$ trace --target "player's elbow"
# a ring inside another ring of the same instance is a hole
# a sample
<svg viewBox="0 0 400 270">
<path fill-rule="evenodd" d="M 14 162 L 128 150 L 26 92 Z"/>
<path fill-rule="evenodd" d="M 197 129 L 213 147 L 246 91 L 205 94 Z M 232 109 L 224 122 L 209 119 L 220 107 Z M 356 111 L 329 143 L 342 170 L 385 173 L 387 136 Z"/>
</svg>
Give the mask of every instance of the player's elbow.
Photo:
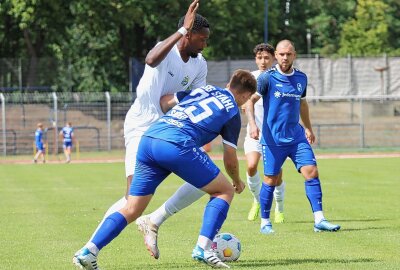
<svg viewBox="0 0 400 270">
<path fill-rule="evenodd" d="M 152 55 L 147 55 L 145 59 L 145 63 L 150 66 L 150 67 L 155 68 L 159 63 L 154 56 L 153 58 Z"/>
</svg>

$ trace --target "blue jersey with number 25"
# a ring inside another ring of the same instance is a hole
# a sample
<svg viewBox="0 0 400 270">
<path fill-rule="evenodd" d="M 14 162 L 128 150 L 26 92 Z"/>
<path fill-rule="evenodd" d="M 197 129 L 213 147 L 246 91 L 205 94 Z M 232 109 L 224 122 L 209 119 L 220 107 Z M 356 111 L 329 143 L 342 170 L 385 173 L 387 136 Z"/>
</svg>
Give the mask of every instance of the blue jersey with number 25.
<svg viewBox="0 0 400 270">
<path fill-rule="evenodd" d="M 162 117 L 147 130 L 144 135 L 149 137 L 156 138 L 182 145 L 193 146 L 199 147 L 211 141 L 219 135 L 221 135 L 224 143 L 236 148 L 241 126 L 240 112 L 233 95 L 229 90 L 220 88 L 215 86 L 207 85 L 207 86 L 195 89 L 189 92 L 179 92 L 174 95 L 179 103 L 170 110 L 167 114 Z"/>
</svg>

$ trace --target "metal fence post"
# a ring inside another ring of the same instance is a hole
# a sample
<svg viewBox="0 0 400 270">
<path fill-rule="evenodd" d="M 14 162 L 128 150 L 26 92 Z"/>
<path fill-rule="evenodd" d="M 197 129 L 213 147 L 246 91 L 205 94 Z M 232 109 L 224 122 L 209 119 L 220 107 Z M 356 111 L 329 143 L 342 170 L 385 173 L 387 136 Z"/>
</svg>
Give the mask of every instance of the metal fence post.
<svg viewBox="0 0 400 270">
<path fill-rule="evenodd" d="M 365 142 L 364 125 L 364 114 L 363 101 L 363 97 L 360 97 L 360 146 L 361 148 L 365 148 Z"/>
<path fill-rule="evenodd" d="M 324 80 L 323 76 L 324 76 L 322 72 L 321 71 L 321 62 L 319 54 L 316 54 L 315 56 L 316 66 L 317 64 L 318 87 L 318 94 L 319 96 L 323 96 L 325 91 L 324 90 Z M 317 102 L 319 101 L 318 99 Z"/>
<path fill-rule="evenodd" d="M 108 91 L 105 92 L 107 107 L 107 119 L 108 143 L 108 151 L 111 151 L 111 99 L 110 95 Z"/>
<path fill-rule="evenodd" d="M 348 92 L 349 94 L 356 93 L 352 87 L 353 87 L 352 68 L 352 58 L 351 54 L 349 54 L 347 55 L 348 63 Z"/>
<path fill-rule="evenodd" d="M 390 93 L 390 75 L 389 64 L 388 57 L 386 53 L 384 53 L 384 66 L 385 66 L 387 70 L 386 75 L 385 86 L 385 90 L 384 94 L 386 95 L 389 95 Z"/>
<path fill-rule="evenodd" d="M 2 109 L 2 126 L 3 144 L 3 155 L 5 156 L 7 155 L 6 140 L 6 126 L 5 103 L 5 98 L 3 94 L 4 93 L 0 93 L 0 97 Z"/>
<path fill-rule="evenodd" d="M 53 122 L 54 132 L 54 153 L 56 156 L 58 153 L 58 105 L 57 103 L 58 99 L 55 91 L 52 94 L 53 100 L 53 104 L 54 118 Z"/>
<path fill-rule="evenodd" d="M 232 70 L 231 65 L 231 58 L 229 55 L 227 58 L 227 80 L 225 81 L 229 81 L 229 79 L 231 76 L 231 68 Z"/>
</svg>

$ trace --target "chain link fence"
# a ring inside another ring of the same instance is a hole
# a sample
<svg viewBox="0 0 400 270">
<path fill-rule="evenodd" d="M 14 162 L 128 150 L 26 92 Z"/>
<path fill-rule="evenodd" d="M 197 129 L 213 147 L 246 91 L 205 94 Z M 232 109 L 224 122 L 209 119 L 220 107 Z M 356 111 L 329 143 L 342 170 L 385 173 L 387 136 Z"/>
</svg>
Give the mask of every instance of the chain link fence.
<svg viewBox="0 0 400 270">
<path fill-rule="evenodd" d="M 8 59 L 0 59 L 0 95 L 1 107 L 0 154 L 7 155 L 32 154 L 34 150 L 34 133 L 37 123 L 42 122 L 45 127 L 45 139 L 49 153 L 58 153 L 62 151 L 62 143 L 57 134 L 66 122 L 72 122 L 78 142 L 75 146 L 81 151 L 104 151 L 124 149 L 123 126 L 125 115 L 135 97 L 135 91 L 118 93 L 106 92 L 54 92 L 57 81 L 56 62 L 52 60 L 41 59 L 36 65 L 39 75 L 35 77 L 40 86 L 27 86 L 29 73 L 22 60 Z M 309 81 L 307 96 L 309 101 L 311 118 L 317 139 L 316 148 L 359 148 L 378 147 L 395 148 L 400 147 L 400 57 L 355 58 L 329 59 L 317 57 L 311 58 L 297 58 L 295 65 L 308 75 Z M 224 87 L 232 73 L 237 67 L 252 70 L 257 69 L 253 59 L 235 60 L 228 59 L 224 61 L 208 61 L 208 83 Z M 243 113 L 242 118 L 243 126 L 238 148 L 243 148 L 243 141 L 247 119 Z M 135 76 L 130 76 L 132 82 L 134 77 L 140 76 L 140 72 L 135 72 Z M 213 144 L 217 148 L 221 140 L 216 140 Z M 137 71 L 138 65 L 130 68 Z"/>
<path fill-rule="evenodd" d="M 96 93 L 92 92 L 82 93 L 61 93 L 52 92 L 48 93 L 2 93 L 2 113 L 1 117 L 2 135 L 0 150 L 4 155 L 31 154 L 34 150 L 34 133 L 38 122 L 44 124 L 44 137 L 49 153 L 56 154 L 62 151 L 62 142 L 57 134 L 68 121 L 72 123 L 77 142 L 75 146 L 81 151 L 100 151 L 124 148 L 123 127 L 125 115 L 129 108 L 133 97 L 131 93 L 126 92 L 122 93 Z"/>
</svg>

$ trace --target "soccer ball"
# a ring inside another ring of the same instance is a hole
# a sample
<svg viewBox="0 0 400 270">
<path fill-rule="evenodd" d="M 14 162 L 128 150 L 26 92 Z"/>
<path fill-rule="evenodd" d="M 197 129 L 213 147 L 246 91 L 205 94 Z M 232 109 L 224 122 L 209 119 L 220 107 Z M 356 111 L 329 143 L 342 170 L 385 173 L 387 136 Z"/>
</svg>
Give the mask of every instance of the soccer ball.
<svg viewBox="0 0 400 270">
<path fill-rule="evenodd" d="M 229 233 L 221 233 L 216 235 L 214 239 L 212 244 L 212 248 L 215 252 L 218 257 L 223 261 L 237 261 L 241 253 L 241 244 L 238 238 L 236 238 L 233 234 Z"/>
</svg>

